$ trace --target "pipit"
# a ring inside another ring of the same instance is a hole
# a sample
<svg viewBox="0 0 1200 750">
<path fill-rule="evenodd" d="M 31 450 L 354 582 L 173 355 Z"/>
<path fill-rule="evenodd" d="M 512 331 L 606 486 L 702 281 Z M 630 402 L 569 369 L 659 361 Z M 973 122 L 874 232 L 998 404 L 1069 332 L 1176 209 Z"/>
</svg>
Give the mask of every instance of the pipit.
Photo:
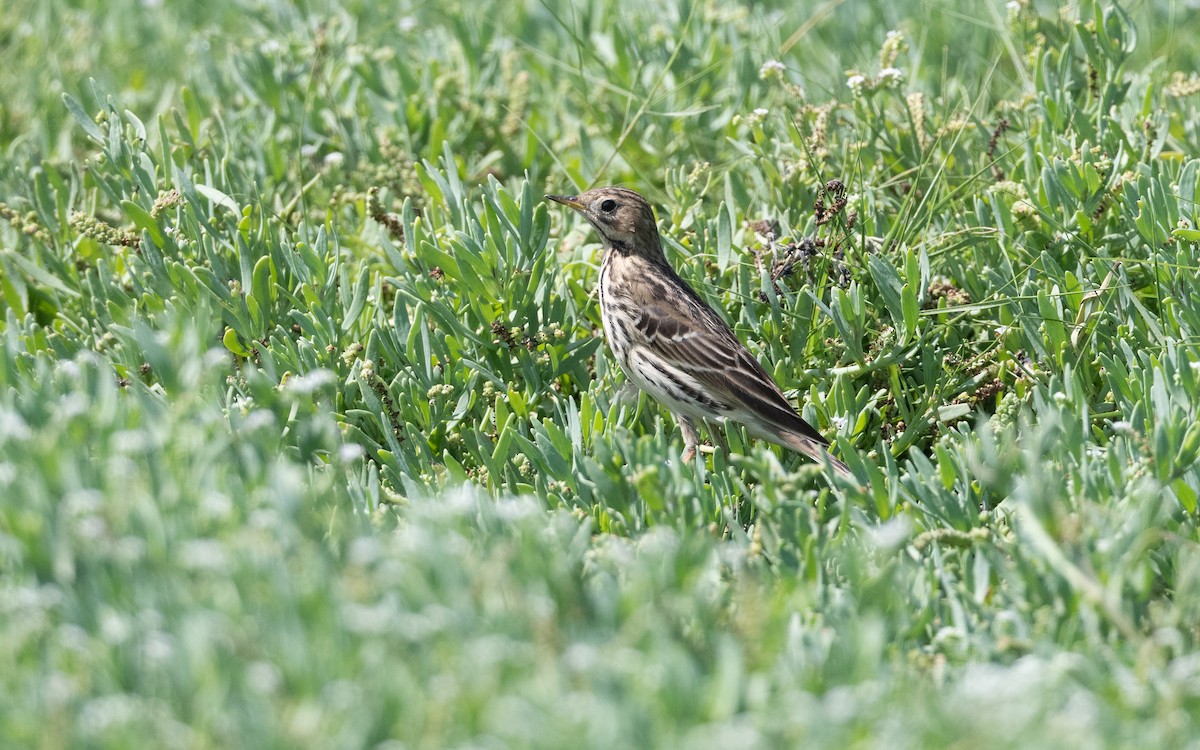
<svg viewBox="0 0 1200 750">
<path fill-rule="evenodd" d="M 829 453 L 827 441 L 797 413 L 772 378 L 734 334 L 726 323 L 669 265 L 663 251 L 653 211 L 642 195 L 624 188 L 603 187 L 575 196 L 546 195 L 547 199 L 566 205 L 584 215 L 605 243 L 599 283 L 601 315 L 610 349 L 630 381 L 669 409 L 677 419 L 686 446 L 681 457 L 686 462 L 694 458 L 698 444 L 697 422 L 714 423 L 735 422 L 745 425 L 751 435 L 798 451 L 820 463 L 829 463 L 841 476 L 852 476 L 847 466 Z"/>
</svg>

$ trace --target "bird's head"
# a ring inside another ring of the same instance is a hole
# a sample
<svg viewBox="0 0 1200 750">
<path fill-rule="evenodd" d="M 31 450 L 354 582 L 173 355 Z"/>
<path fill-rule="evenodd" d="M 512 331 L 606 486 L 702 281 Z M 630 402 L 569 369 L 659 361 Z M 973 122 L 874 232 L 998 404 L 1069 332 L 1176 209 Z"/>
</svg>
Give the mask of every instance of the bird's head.
<svg viewBox="0 0 1200 750">
<path fill-rule="evenodd" d="M 635 253 L 653 261 L 665 264 L 653 211 L 648 203 L 640 194 L 628 189 L 617 187 L 594 188 L 576 196 L 546 195 L 547 199 L 563 204 L 579 212 L 593 225 L 604 241 L 605 245 L 623 253 Z"/>
</svg>

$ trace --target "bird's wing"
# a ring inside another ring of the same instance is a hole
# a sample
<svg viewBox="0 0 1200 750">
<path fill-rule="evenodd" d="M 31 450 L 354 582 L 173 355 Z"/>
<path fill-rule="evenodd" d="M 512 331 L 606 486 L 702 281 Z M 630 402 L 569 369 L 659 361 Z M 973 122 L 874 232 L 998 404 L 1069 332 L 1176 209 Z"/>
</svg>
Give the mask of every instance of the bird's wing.
<svg viewBox="0 0 1200 750">
<path fill-rule="evenodd" d="M 704 387 L 714 400 L 749 411 L 777 427 L 805 436 L 826 445 L 827 441 L 810 425 L 799 416 L 772 378 L 736 337 L 720 317 L 693 293 L 683 297 L 669 295 L 642 299 L 634 322 L 643 339 L 641 343 L 654 358 L 689 375 Z"/>
</svg>

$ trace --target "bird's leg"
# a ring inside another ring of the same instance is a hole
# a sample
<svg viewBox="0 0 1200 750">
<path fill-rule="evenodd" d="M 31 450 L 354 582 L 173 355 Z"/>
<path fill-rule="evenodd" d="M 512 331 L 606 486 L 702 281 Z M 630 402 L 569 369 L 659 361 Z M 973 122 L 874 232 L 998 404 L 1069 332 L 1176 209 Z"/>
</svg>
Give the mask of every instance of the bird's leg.
<svg viewBox="0 0 1200 750">
<path fill-rule="evenodd" d="M 690 461 L 694 458 L 697 451 L 698 441 L 698 433 L 694 422 L 691 418 L 681 415 L 675 415 L 685 442 L 685 448 L 681 456 L 681 461 L 685 463 Z"/>
</svg>

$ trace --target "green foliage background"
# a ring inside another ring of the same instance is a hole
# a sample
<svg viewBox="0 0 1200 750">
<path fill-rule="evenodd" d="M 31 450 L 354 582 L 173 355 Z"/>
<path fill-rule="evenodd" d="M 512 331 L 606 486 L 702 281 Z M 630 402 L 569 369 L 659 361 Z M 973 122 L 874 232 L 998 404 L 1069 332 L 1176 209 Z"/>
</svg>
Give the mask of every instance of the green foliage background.
<svg viewBox="0 0 1200 750">
<path fill-rule="evenodd" d="M 6 747 L 1192 747 L 1200 734 L 1199 353 L 1200 23 L 1189 3 L 1069 4 L 890 2 L 408 3 L 130 0 L 10 0 L 0 13 L 0 743 Z M 729 450 L 681 467 L 675 425 L 653 402 L 620 396 L 622 377 L 603 347 L 594 295 L 599 250 L 588 228 L 540 195 L 624 183 L 653 199 L 671 261 L 726 317 L 852 467 L 861 486 L 832 485 L 819 468 L 730 429 Z"/>
</svg>

